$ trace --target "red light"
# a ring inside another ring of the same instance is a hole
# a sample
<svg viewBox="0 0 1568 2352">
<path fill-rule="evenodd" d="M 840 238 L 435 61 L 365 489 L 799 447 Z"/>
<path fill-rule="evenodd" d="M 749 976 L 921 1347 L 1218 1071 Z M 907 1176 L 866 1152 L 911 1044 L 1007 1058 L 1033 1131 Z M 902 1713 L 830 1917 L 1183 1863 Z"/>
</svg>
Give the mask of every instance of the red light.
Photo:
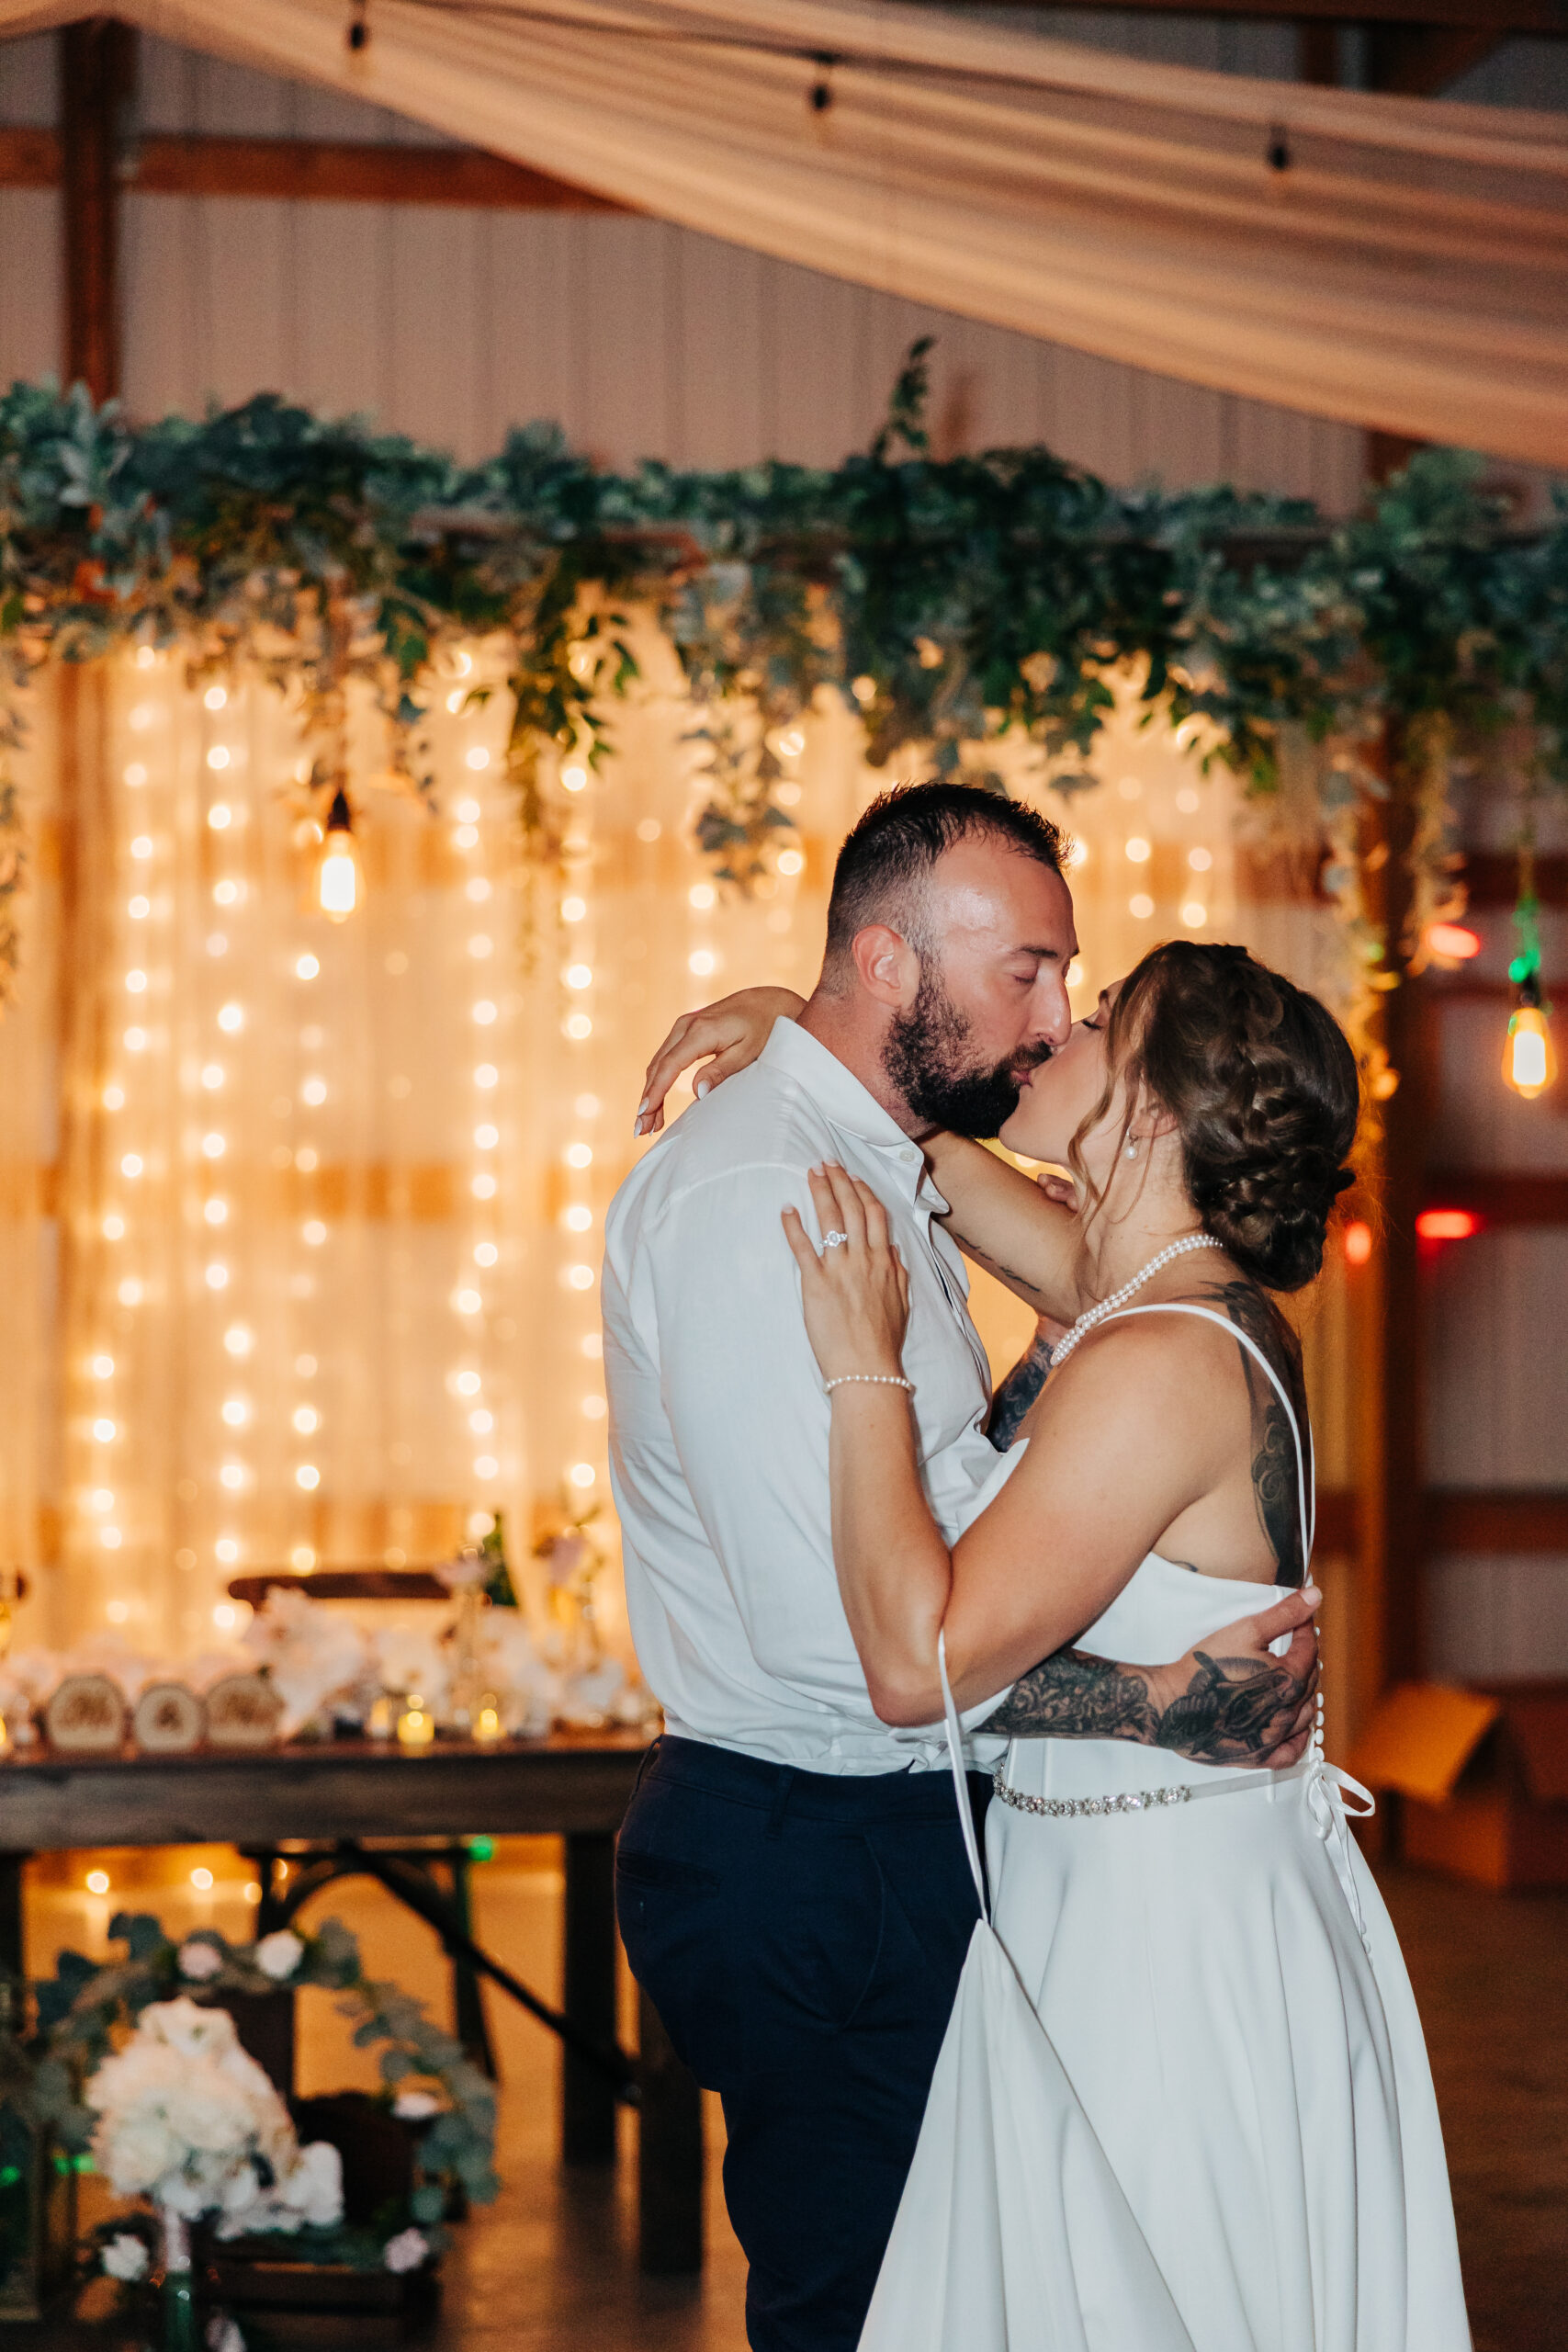
<svg viewBox="0 0 1568 2352">
<path fill-rule="evenodd" d="M 1359 1268 L 1368 1263 L 1372 1254 L 1373 1238 L 1371 1227 L 1364 1221 L 1357 1220 L 1348 1225 L 1343 1234 L 1343 1250 L 1346 1261 L 1351 1268 Z"/>
<path fill-rule="evenodd" d="M 1452 1242 L 1472 1238 L 1481 1228 L 1482 1219 L 1472 1211 L 1456 1208 L 1431 1208 L 1418 1214 L 1416 1227 L 1417 1237 L 1426 1242 Z"/>
<path fill-rule="evenodd" d="M 1427 945 L 1438 957 L 1467 962 L 1480 954 L 1483 943 L 1479 935 L 1466 926 L 1444 922 L 1428 925 L 1426 934 Z"/>
</svg>

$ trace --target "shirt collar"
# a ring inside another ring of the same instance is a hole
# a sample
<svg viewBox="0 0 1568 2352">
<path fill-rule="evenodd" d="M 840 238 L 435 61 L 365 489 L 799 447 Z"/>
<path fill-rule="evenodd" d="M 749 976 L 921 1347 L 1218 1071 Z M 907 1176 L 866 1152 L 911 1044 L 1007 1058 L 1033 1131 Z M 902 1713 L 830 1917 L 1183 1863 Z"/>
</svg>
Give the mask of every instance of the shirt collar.
<svg viewBox="0 0 1568 2352">
<path fill-rule="evenodd" d="M 795 1020 L 782 1017 L 776 1021 L 761 1057 L 763 1063 L 784 1071 L 835 1124 L 877 1148 L 914 1148 L 908 1136 L 844 1063 Z"/>
<path fill-rule="evenodd" d="M 820 1109 L 831 1124 L 893 1159 L 907 1180 L 911 1196 L 924 1191 L 944 1209 L 927 1175 L 924 1154 L 845 1064 L 794 1019 L 778 1018 L 760 1058 L 761 1063 L 787 1076 Z"/>
</svg>

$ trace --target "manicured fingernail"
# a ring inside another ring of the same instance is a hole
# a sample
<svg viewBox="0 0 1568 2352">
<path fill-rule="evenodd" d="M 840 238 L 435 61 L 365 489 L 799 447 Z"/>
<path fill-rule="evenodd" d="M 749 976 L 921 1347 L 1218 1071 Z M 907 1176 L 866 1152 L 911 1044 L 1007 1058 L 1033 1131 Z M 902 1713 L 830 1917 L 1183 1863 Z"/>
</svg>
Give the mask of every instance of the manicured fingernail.
<svg viewBox="0 0 1568 2352">
<path fill-rule="evenodd" d="M 639 1117 L 649 1110 L 649 1099 L 646 1095 L 637 1106 L 637 1114 Z"/>
<path fill-rule="evenodd" d="M 703 1100 L 710 1090 L 711 1080 L 705 1079 L 697 1080 L 694 1091 L 697 1100 Z"/>
<path fill-rule="evenodd" d="M 634 1121 L 634 1138 L 640 1136 L 644 1130 L 644 1118 L 640 1113 Z"/>
<path fill-rule="evenodd" d="M 1322 1604 L 1323 1595 L 1321 1589 L 1312 1585 L 1307 1585 L 1303 1591 L 1303 1597 L 1314 1610 Z"/>
</svg>

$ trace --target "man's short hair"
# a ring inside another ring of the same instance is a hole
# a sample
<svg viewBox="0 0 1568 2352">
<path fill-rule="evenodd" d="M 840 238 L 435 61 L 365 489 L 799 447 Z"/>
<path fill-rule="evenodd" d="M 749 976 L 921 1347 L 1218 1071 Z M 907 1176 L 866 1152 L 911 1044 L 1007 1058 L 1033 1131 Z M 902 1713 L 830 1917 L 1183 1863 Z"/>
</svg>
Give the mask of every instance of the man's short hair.
<svg viewBox="0 0 1568 2352">
<path fill-rule="evenodd" d="M 906 935 L 919 929 L 919 901 L 923 887 L 941 855 L 964 839 L 988 839 L 1013 849 L 1060 876 L 1067 840 L 1058 827 L 1029 807 L 980 786 L 937 781 L 900 786 L 880 796 L 865 810 L 844 841 L 838 857 L 828 912 L 827 958 L 847 956 L 857 932 L 880 922 Z"/>
</svg>

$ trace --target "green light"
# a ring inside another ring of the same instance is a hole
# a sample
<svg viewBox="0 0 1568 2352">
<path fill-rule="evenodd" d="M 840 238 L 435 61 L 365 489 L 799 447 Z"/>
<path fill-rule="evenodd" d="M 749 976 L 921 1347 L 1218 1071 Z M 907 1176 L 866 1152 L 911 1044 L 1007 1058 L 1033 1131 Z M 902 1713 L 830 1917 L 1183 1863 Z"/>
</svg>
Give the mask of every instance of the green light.
<svg viewBox="0 0 1568 2352">
<path fill-rule="evenodd" d="M 14 2185 L 21 2179 L 22 2175 L 19 2167 L 10 2165 L 0 2167 L 0 2187 L 6 2187 Z"/>
<path fill-rule="evenodd" d="M 494 1858 L 495 1845 L 494 1838 L 488 1836 L 477 1836 L 467 1840 L 467 1849 L 469 1857 L 473 1861 L 487 1862 Z"/>
</svg>

